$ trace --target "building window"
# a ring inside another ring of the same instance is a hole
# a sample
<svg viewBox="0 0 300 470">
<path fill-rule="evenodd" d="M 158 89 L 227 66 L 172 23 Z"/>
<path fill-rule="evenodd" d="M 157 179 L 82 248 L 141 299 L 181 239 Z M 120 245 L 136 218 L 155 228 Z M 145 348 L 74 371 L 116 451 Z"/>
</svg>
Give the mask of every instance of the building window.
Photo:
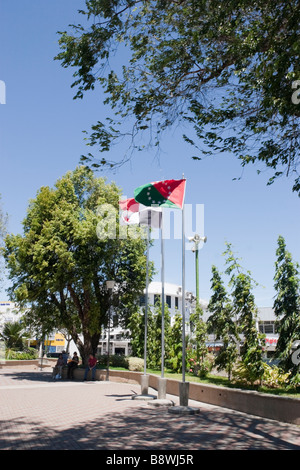
<svg viewBox="0 0 300 470">
<path fill-rule="evenodd" d="M 158 294 L 154 294 L 154 305 L 157 305 L 160 301 L 161 296 Z"/>
<path fill-rule="evenodd" d="M 178 297 L 175 297 L 175 308 L 179 308 L 179 301 Z"/>
<path fill-rule="evenodd" d="M 264 334 L 274 334 L 276 333 L 275 322 L 273 321 L 260 321 L 259 324 L 259 331 Z"/>
<path fill-rule="evenodd" d="M 171 297 L 172 296 L 168 295 L 166 297 L 166 302 L 169 308 L 171 308 Z"/>
</svg>

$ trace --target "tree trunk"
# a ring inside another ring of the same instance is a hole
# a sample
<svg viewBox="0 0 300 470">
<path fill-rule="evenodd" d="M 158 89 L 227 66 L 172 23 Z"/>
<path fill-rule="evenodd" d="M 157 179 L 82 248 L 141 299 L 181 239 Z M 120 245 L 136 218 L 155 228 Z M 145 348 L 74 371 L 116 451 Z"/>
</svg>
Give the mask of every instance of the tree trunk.
<svg viewBox="0 0 300 470">
<path fill-rule="evenodd" d="M 97 349 L 99 342 L 100 337 L 100 333 L 97 333 L 93 335 L 88 334 L 90 333 L 85 333 L 84 335 L 83 342 L 81 341 L 80 340 L 77 344 L 83 364 L 86 366 L 89 358 L 89 355 L 92 354 L 96 355 Z"/>
</svg>

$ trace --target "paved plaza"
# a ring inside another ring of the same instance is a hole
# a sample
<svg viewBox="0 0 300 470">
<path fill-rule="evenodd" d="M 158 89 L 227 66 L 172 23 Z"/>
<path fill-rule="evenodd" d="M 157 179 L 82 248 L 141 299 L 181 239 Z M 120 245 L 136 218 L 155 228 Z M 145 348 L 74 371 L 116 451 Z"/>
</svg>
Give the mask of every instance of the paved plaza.
<svg viewBox="0 0 300 470">
<path fill-rule="evenodd" d="M 155 407 L 147 402 L 132 399 L 132 395 L 141 394 L 140 386 L 136 384 L 121 383 L 110 381 L 96 382 L 52 381 L 50 370 L 15 370 L 4 368 L 0 370 L 0 450 L 88 450 L 129 451 L 148 450 L 165 451 L 232 450 L 300 450 L 300 427 L 248 415 L 190 400 L 189 406 L 199 408 L 199 413 L 192 415 L 171 414 L 166 407 Z M 179 398 L 168 396 L 177 406 Z M 153 389 L 148 392 L 158 395 Z"/>
</svg>

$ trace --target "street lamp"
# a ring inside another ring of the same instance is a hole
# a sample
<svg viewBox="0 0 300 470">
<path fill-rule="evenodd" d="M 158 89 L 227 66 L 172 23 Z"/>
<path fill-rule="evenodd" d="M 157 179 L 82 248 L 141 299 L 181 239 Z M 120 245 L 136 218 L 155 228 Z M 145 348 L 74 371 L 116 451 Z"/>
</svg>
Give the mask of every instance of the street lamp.
<svg viewBox="0 0 300 470">
<path fill-rule="evenodd" d="M 112 294 L 115 283 L 116 282 L 112 280 L 108 280 L 107 282 L 106 280 L 106 287 L 109 293 L 109 299 L 110 305 L 109 303 L 108 323 L 108 329 L 107 348 L 107 366 L 106 379 L 108 382 L 109 378 L 109 362 L 110 356 L 109 352 L 110 346 L 110 330 L 111 310 L 111 302 Z"/>
<path fill-rule="evenodd" d="M 196 281 L 196 303 L 198 306 L 199 300 L 199 270 L 198 251 L 198 247 L 200 242 L 203 241 L 205 244 L 207 241 L 207 237 L 201 237 L 197 234 L 196 234 L 192 237 L 188 238 L 190 242 L 194 242 L 194 246 L 192 247 L 192 251 L 195 252 Z"/>
</svg>

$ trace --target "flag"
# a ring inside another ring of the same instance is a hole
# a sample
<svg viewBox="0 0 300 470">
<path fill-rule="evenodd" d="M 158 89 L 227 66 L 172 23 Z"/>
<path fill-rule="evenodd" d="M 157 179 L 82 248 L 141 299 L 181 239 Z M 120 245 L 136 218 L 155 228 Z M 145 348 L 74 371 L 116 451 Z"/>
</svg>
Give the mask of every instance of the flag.
<svg viewBox="0 0 300 470">
<path fill-rule="evenodd" d="M 150 206 L 155 205 L 172 208 L 178 208 L 182 209 L 184 201 L 186 180 L 182 179 L 180 180 L 167 180 L 149 183 L 139 187 L 135 189 L 134 194 L 134 198 L 137 202 L 142 204 L 146 206 Z"/>
<path fill-rule="evenodd" d="M 134 198 L 119 201 L 119 205 L 122 212 L 121 213 L 121 221 L 124 225 L 137 224 L 139 223 L 139 213 L 140 203 L 136 202 Z"/>
<path fill-rule="evenodd" d="M 145 225 L 154 228 L 161 228 L 161 217 L 162 213 L 160 208 L 154 208 L 154 207 L 150 209 L 146 206 L 137 202 L 133 197 L 128 199 L 119 201 L 119 205 L 121 210 L 121 224 L 125 225 L 129 225 L 136 224 Z"/>
</svg>

